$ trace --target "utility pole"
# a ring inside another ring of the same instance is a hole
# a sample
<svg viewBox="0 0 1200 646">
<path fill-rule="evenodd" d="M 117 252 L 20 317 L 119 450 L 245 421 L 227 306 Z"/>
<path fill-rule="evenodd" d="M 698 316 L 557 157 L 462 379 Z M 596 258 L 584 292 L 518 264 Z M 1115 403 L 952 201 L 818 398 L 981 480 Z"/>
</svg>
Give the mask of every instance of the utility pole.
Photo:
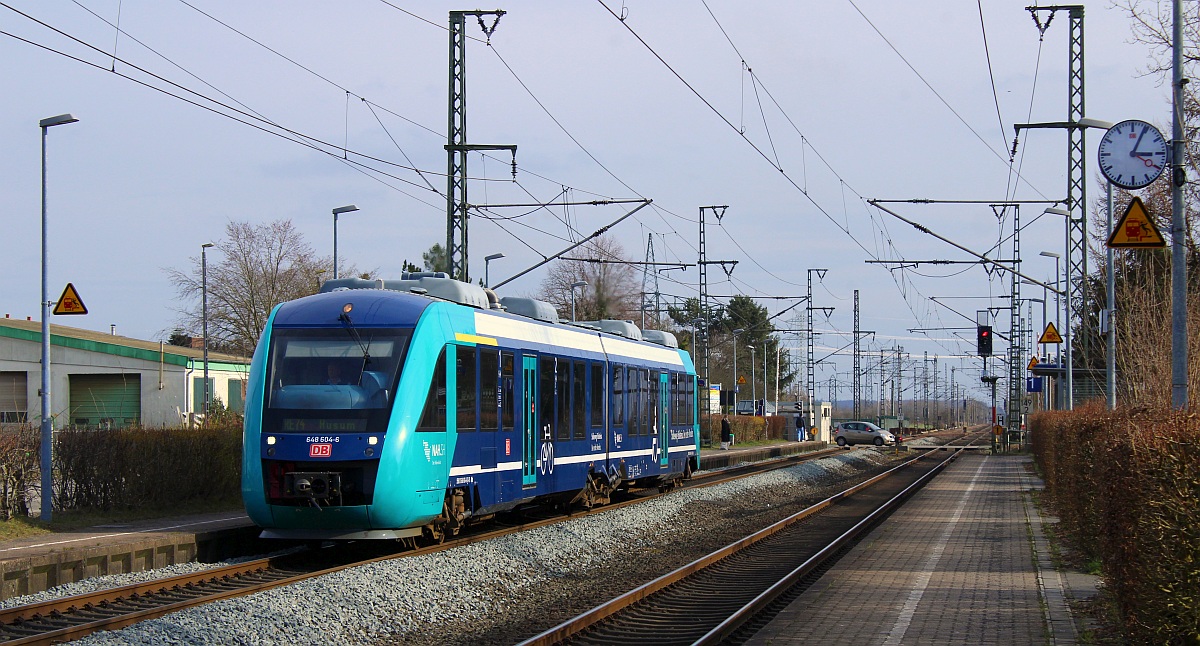
<svg viewBox="0 0 1200 646">
<path fill-rule="evenodd" d="M 701 355 L 702 369 L 701 377 L 707 385 L 710 375 L 710 367 L 709 363 L 711 342 L 711 312 L 708 302 L 708 291 L 707 268 L 708 264 L 720 264 L 723 268 L 728 263 L 736 264 L 736 261 L 708 261 L 706 250 L 706 233 L 705 214 L 706 210 L 711 210 L 716 217 L 719 224 L 729 205 L 699 206 L 699 294 L 700 298 L 699 305 L 704 323 L 704 334 L 701 338 L 703 351 Z M 707 393 L 703 400 L 702 408 L 705 413 L 710 413 Z M 733 270 L 726 270 L 727 274 Z"/>
<path fill-rule="evenodd" d="M 1173 108 L 1172 161 L 1172 218 L 1171 223 L 1172 241 L 1171 245 L 1172 337 L 1172 382 L 1171 393 L 1173 410 L 1185 410 L 1188 406 L 1188 347 L 1187 324 L 1187 266 L 1184 243 L 1185 229 L 1183 186 L 1187 181 L 1184 143 L 1186 138 L 1181 117 L 1184 107 L 1183 86 L 1187 81 L 1182 75 L 1183 22 L 1181 6 L 1181 0 L 1173 0 L 1173 60 L 1172 84 Z"/>
<path fill-rule="evenodd" d="M 505 12 L 501 10 L 487 11 L 475 10 L 471 11 L 450 11 L 449 16 L 449 91 L 447 152 L 448 156 L 447 177 L 447 239 L 445 253 L 450 277 L 469 283 L 467 227 L 469 206 L 467 194 L 467 156 L 470 151 L 483 150 L 509 150 L 512 154 L 512 175 L 516 176 L 516 145 L 475 145 L 466 143 L 466 51 L 465 16 L 476 16 L 482 30 L 489 40 Z M 495 16 L 490 28 L 484 23 L 483 16 Z"/>
<path fill-rule="evenodd" d="M 861 419 L 861 401 L 862 389 L 860 367 L 860 320 L 859 289 L 854 290 L 853 342 L 852 393 L 852 417 L 856 420 Z"/>
<path fill-rule="evenodd" d="M 809 268 L 807 272 L 807 366 L 806 374 L 807 378 L 807 395 L 809 406 L 810 426 L 816 424 L 812 408 L 816 399 L 815 392 L 815 372 L 814 353 L 815 355 L 813 324 L 812 288 L 812 273 L 817 273 L 818 279 L 822 279 L 829 269 L 817 269 Z M 834 308 L 820 308 L 828 314 Z"/>
<path fill-rule="evenodd" d="M 881 347 L 880 351 L 879 362 L 879 382 L 880 386 L 879 393 L 879 421 L 882 422 L 882 418 L 884 414 L 885 408 L 884 402 L 885 396 L 885 351 Z"/>
<path fill-rule="evenodd" d="M 1023 345 L 1024 335 L 1022 324 L 1020 288 L 1021 282 L 1019 274 L 1021 257 L 1020 252 L 1020 207 L 1016 204 L 1013 208 L 1013 252 L 1014 268 L 1011 274 L 1010 293 L 1010 333 L 1008 359 L 1008 388 L 1006 430 L 1003 444 L 1006 452 L 1013 437 L 1020 437 L 1021 430 L 1022 402 L 1024 391 L 1024 378 Z"/>
<path fill-rule="evenodd" d="M 645 260 L 643 267 L 641 319 L 642 329 L 646 329 L 646 312 L 652 308 L 656 324 L 661 308 L 658 275 L 655 262 L 655 255 L 653 245 L 653 233 L 649 233 L 648 237 Z M 653 293 L 653 302 L 649 301 Z"/>
<path fill-rule="evenodd" d="M 933 362 L 934 418 L 935 422 L 933 427 L 938 428 L 942 428 L 941 418 L 940 403 L 942 393 L 939 389 L 939 379 L 938 356 L 934 355 Z"/>
<path fill-rule="evenodd" d="M 928 351 L 924 351 L 922 366 L 922 392 L 923 396 L 922 409 L 922 421 L 927 427 L 929 422 L 929 362 Z"/>
<path fill-rule="evenodd" d="M 1066 282 L 1065 315 L 1063 329 L 1066 376 L 1064 393 L 1066 410 L 1072 410 L 1074 403 L 1074 376 L 1073 321 L 1075 313 L 1079 313 L 1081 327 L 1087 313 L 1087 261 L 1085 139 L 1086 127 L 1068 127 L 1068 177 L 1066 199 L 1066 246 L 1065 250 Z M 1028 7 L 1040 32 L 1044 34 L 1057 10 L 1069 11 L 1068 102 L 1067 124 L 1078 124 L 1084 117 L 1084 7 L 1080 5 Z M 1084 334 L 1079 345 L 1084 357 L 1088 356 L 1089 335 Z M 1042 23 L 1039 13 L 1049 10 L 1051 18 Z"/>
</svg>

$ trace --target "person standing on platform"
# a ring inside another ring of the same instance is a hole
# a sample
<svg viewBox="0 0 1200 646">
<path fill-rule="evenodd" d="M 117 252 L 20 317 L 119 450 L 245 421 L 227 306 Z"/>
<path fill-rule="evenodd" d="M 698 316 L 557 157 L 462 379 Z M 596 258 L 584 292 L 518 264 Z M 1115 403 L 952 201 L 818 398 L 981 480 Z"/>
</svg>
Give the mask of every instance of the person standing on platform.
<svg viewBox="0 0 1200 646">
<path fill-rule="evenodd" d="M 723 414 L 721 422 L 721 449 L 729 449 L 732 441 L 732 435 L 731 426 L 727 414 Z"/>
</svg>

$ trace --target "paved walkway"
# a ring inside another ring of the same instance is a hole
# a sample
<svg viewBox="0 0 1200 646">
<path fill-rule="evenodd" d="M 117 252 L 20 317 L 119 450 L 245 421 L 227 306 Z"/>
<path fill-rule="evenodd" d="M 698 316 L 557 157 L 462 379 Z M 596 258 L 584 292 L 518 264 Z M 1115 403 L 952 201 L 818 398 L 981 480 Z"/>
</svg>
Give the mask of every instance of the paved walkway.
<svg viewBox="0 0 1200 646">
<path fill-rule="evenodd" d="M 820 643 L 824 645 L 993 644 L 1075 644 L 1076 636 L 1058 576 L 1044 557 L 1040 571 L 1035 548 L 1046 549 L 1039 517 L 1029 498 L 1028 457 L 972 454 L 957 460 L 867 537 L 749 643 L 775 645 Z"/>
</svg>

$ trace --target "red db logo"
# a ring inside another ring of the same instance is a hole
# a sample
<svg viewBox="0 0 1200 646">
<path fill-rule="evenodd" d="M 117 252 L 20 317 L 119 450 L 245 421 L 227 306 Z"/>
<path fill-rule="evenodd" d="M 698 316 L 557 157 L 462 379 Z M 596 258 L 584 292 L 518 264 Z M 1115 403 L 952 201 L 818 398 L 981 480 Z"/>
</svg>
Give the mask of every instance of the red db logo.
<svg viewBox="0 0 1200 646">
<path fill-rule="evenodd" d="M 332 453 L 332 444 L 324 443 L 326 444 L 311 444 L 310 447 L 309 457 L 324 458 L 331 457 Z"/>
</svg>

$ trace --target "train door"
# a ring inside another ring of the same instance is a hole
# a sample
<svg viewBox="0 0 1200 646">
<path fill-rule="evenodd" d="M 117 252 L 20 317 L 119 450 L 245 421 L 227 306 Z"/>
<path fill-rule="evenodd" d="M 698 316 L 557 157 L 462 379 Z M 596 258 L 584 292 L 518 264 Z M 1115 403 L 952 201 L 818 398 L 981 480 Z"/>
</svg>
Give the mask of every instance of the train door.
<svg viewBox="0 0 1200 646">
<path fill-rule="evenodd" d="M 669 372 L 658 373 L 657 393 L 658 392 L 656 417 L 657 423 L 658 444 L 661 448 L 661 454 L 658 459 L 660 467 L 667 467 L 669 463 L 669 438 L 670 406 Z"/>
<path fill-rule="evenodd" d="M 522 487 L 529 487 L 536 486 L 537 476 L 536 460 L 538 453 L 537 387 L 538 383 L 537 372 L 537 358 L 533 356 L 522 356 L 522 402 L 523 406 L 522 423 Z"/>
</svg>

